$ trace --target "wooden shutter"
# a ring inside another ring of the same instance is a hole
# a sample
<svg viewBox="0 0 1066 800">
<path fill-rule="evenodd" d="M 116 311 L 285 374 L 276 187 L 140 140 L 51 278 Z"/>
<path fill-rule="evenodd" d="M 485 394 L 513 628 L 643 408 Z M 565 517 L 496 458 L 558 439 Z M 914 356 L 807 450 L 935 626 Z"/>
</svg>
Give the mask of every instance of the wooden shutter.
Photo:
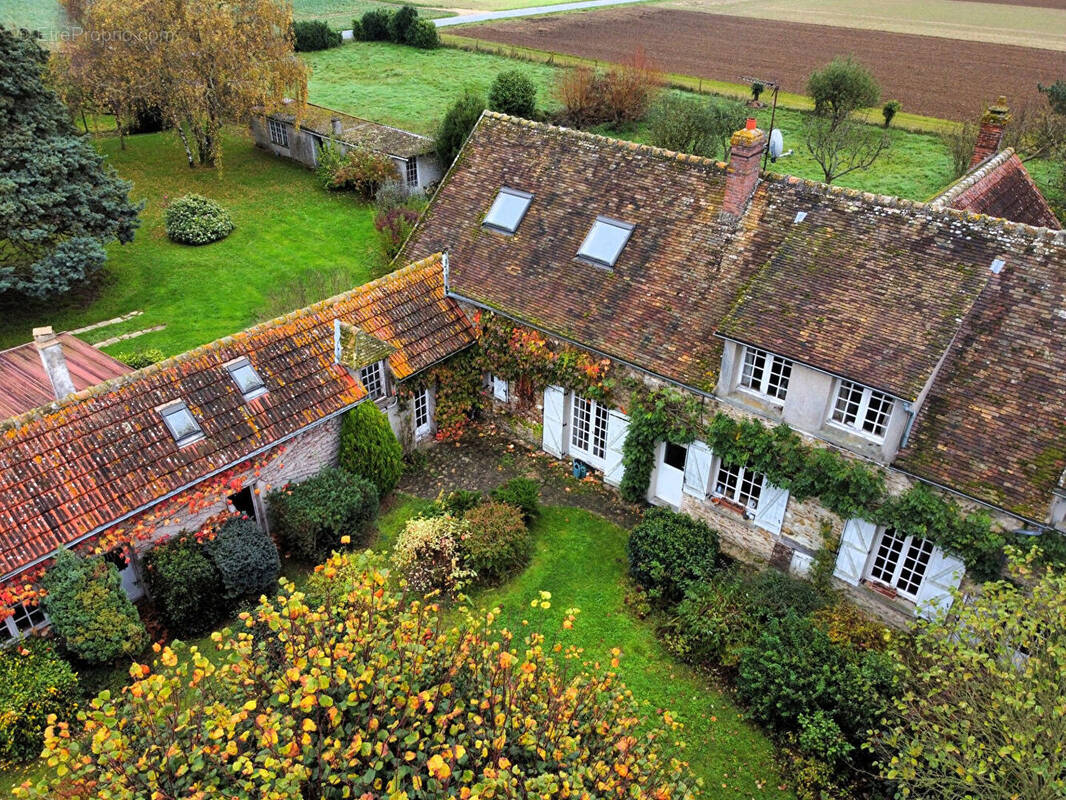
<svg viewBox="0 0 1066 800">
<path fill-rule="evenodd" d="M 713 454 L 710 448 L 704 443 L 700 441 L 694 441 L 688 447 L 684 473 L 683 488 L 684 493 L 702 500 L 707 497 L 709 476 Z"/>
<path fill-rule="evenodd" d="M 565 392 L 563 388 L 558 386 L 547 386 L 544 391 L 544 410 L 542 444 L 544 450 L 557 458 L 562 458 L 565 451 Z"/>
<path fill-rule="evenodd" d="M 876 533 L 876 526 L 872 523 L 857 517 L 846 521 L 841 539 L 834 575 L 837 578 L 851 585 L 858 585 L 862 577 Z"/>
<path fill-rule="evenodd" d="M 939 547 L 934 547 L 924 576 L 918 590 L 916 600 L 916 613 L 923 618 L 931 619 L 948 610 L 952 602 L 951 592 L 958 587 L 965 572 L 965 566 L 962 561 L 945 553 Z"/>
<path fill-rule="evenodd" d="M 608 415 L 604 476 L 604 481 L 608 484 L 614 486 L 620 485 L 624 474 L 623 449 L 629 426 L 629 418 L 620 412 L 611 410 Z"/>
<path fill-rule="evenodd" d="M 788 490 L 773 485 L 764 477 L 759 503 L 753 520 L 755 525 L 775 535 L 780 534 L 789 497 Z"/>
<path fill-rule="evenodd" d="M 496 376 L 492 376 L 491 379 L 494 398 L 498 401 L 505 402 L 509 402 L 509 386 L 507 381 Z"/>
</svg>

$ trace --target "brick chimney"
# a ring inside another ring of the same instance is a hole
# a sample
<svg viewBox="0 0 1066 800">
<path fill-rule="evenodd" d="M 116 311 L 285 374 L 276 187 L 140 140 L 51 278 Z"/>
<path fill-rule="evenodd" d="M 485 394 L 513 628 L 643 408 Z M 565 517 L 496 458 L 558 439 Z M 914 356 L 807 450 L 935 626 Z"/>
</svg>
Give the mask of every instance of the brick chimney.
<svg viewBox="0 0 1066 800">
<path fill-rule="evenodd" d="M 744 129 L 735 132 L 731 138 L 731 152 L 726 183 L 722 212 L 736 218 L 742 216 L 759 180 L 760 163 L 767 141 L 766 134 L 758 128 L 754 118 L 749 118 Z"/>
<path fill-rule="evenodd" d="M 1006 97 L 1001 95 L 995 102 L 989 106 L 982 117 L 979 130 L 970 164 L 971 169 L 978 164 L 999 152 L 1004 130 L 1011 119 Z"/>
<path fill-rule="evenodd" d="M 33 328 L 34 341 L 38 351 L 45 371 L 52 385 L 56 399 L 61 400 L 76 391 L 66 363 L 61 343 L 51 326 Z"/>
</svg>

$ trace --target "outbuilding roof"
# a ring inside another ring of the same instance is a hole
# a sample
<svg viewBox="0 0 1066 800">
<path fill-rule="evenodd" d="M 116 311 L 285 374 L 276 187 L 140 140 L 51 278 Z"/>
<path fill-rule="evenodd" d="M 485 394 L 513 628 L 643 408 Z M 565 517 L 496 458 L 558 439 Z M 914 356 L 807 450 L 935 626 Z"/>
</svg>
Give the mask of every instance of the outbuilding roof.
<svg viewBox="0 0 1066 800">
<path fill-rule="evenodd" d="M 49 403 L 55 399 L 54 391 L 35 344 L 31 342 L 0 352 L 0 418 L 11 417 Z M 75 389 L 79 391 L 94 385 L 130 372 L 129 367 L 71 334 L 59 333 L 58 338 Z"/>
<path fill-rule="evenodd" d="M 1021 160 L 1012 148 L 1007 148 L 980 163 L 930 202 L 934 206 L 952 208 L 1009 220 L 1033 226 L 1060 229 L 1061 225 L 1045 198 L 1036 186 Z"/>
<path fill-rule="evenodd" d="M 428 137 L 397 128 L 363 119 L 343 112 L 312 104 L 307 104 L 300 122 L 302 128 L 319 134 L 327 138 L 334 138 L 346 143 L 395 156 L 405 158 L 432 153 L 435 149 L 435 141 Z M 295 120 L 295 115 L 277 111 L 269 116 L 291 123 Z M 333 120 L 337 120 L 340 126 L 340 133 L 334 131 Z"/>
<path fill-rule="evenodd" d="M 350 323 L 395 347 L 388 361 L 396 379 L 406 378 L 475 341 L 474 331 L 458 305 L 444 296 L 441 258 L 435 255 L 359 288 L 78 393 L 64 400 L 0 423 L 0 572 L 6 575 L 60 547 L 113 524 L 120 517 L 151 506 L 170 493 L 196 483 L 360 402 L 367 393 L 346 369 L 334 363 L 334 319 Z M 204 435 L 184 446 L 177 445 L 157 409 L 183 400 Z M 225 365 L 246 357 L 268 391 L 247 401 Z"/>
</svg>

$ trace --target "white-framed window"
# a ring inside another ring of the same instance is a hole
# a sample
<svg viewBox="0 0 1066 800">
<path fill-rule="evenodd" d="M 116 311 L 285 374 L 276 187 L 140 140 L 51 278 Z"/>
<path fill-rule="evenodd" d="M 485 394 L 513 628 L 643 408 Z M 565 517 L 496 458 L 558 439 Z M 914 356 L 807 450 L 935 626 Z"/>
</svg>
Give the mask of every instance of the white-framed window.
<svg viewBox="0 0 1066 800">
<path fill-rule="evenodd" d="M 764 476 L 746 467 L 729 465 L 719 459 L 718 466 L 712 486 L 714 495 L 726 499 L 743 506 L 751 513 L 755 513 L 758 508 L 764 483 Z"/>
<path fill-rule="evenodd" d="M 875 439 L 883 439 L 894 401 L 891 396 L 877 390 L 846 380 L 840 379 L 830 421 Z"/>
<path fill-rule="evenodd" d="M 379 399 L 385 395 L 385 384 L 383 367 L 382 362 L 379 361 L 361 368 L 359 374 L 360 381 L 367 392 L 370 399 L 375 400 Z"/>
<path fill-rule="evenodd" d="M 572 433 L 571 438 L 571 450 L 577 454 L 584 456 L 594 462 L 602 463 L 606 455 L 607 430 L 609 414 L 609 409 L 597 402 L 574 394 L 571 412 Z"/>
<path fill-rule="evenodd" d="M 274 119 L 268 119 L 268 125 L 271 142 L 282 147 L 288 148 L 289 144 L 286 126 L 282 123 Z"/>
<path fill-rule="evenodd" d="M 408 187 L 416 187 L 418 184 L 418 180 L 417 157 L 412 156 L 406 159 L 405 166 L 405 179 Z"/>
<path fill-rule="evenodd" d="M 428 430 L 431 420 L 429 406 L 429 391 L 426 387 L 416 392 L 414 398 L 414 421 L 416 432 Z"/>
<path fill-rule="evenodd" d="M 776 400 L 783 401 L 787 393 L 793 361 L 757 348 L 745 346 L 740 381 L 741 386 L 751 391 Z"/>
<path fill-rule="evenodd" d="M 928 569 L 933 553 L 934 546 L 929 540 L 904 534 L 893 528 L 885 528 L 878 536 L 872 549 L 872 556 L 867 573 L 868 578 L 895 589 L 901 596 L 916 601 L 919 589 Z"/>
<path fill-rule="evenodd" d="M 46 627 L 48 623 L 47 616 L 39 604 L 31 606 L 20 602 L 11 607 L 12 614 L 6 618 L 0 626 L 0 642 L 4 643 L 24 637 L 33 631 Z"/>
</svg>

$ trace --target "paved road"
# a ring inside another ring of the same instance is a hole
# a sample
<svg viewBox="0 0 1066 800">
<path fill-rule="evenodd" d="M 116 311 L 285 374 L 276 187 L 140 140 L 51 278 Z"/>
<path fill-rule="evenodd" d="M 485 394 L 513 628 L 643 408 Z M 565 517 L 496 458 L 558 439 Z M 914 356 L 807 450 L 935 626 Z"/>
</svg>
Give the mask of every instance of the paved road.
<svg viewBox="0 0 1066 800">
<path fill-rule="evenodd" d="M 581 0 L 577 2 L 569 2 L 552 5 L 470 14 L 441 18 L 432 20 L 438 28 L 481 22 L 530 16 L 627 4 L 632 4 L 643 0 Z M 345 40 L 353 39 L 351 30 L 343 30 L 342 35 Z"/>
</svg>

